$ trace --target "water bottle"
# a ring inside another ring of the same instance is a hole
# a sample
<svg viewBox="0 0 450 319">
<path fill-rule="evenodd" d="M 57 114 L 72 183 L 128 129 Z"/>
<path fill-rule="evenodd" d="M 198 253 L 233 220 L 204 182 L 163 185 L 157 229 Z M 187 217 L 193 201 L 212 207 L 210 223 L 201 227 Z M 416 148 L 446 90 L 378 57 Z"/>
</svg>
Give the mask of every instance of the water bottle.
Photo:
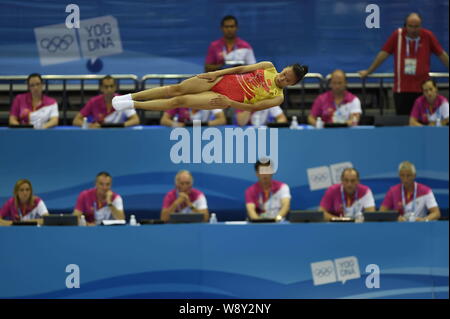
<svg viewBox="0 0 450 319">
<path fill-rule="evenodd" d="M 79 226 L 87 226 L 87 223 L 84 215 L 81 215 L 79 222 Z"/>
<path fill-rule="evenodd" d="M 291 125 L 290 124 L 290 129 L 298 129 L 298 125 L 297 116 L 294 115 L 292 118 Z"/>
<path fill-rule="evenodd" d="M 172 127 L 177 127 L 178 125 L 178 114 L 176 114 L 173 118 Z"/>
<path fill-rule="evenodd" d="M 316 121 L 316 128 L 318 129 L 322 129 L 324 125 L 321 117 L 318 117 Z"/>
<path fill-rule="evenodd" d="M 215 213 L 211 213 L 210 219 L 209 222 L 211 224 L 216 224 L 218 221 Z"/>
<path fill-rule="evenodd" d="M 436 127 L 440 127 L 442 125 L 440 117 L 438 118 L 437 118 L 436 122 L 435 126 L 436 124 Z"/>
<path fill-rule="evenodd" d="M 137 226 L 137 222 L 135 216 L 136 215 L 132 215 L 130 216 L 129 225 L 132 226 Z"/>
<path fill-rule="evenodd" d="M 414 222 L 416 221 L 416 217 L 414 213 L 410 213 L 407 220 L 410 222 Z"/>
<path fill-rule="evenodd" d="M 355 218 L 355 223 L 360 223 L 364 222 L 364 216 L 362 212 L 360 211 L 356 213 Z"/>
<path fill-rule="evenodd" d="M 257 114 L 253 116 L 252 119 L 252 123 L 255 128 L 257 128 L 261 125 L 260 120 L 260 118 L 258 114 Z"/>
<path fill-rule="evenodd" d="M 41 129 L 43 128 L 42 119 L 38 118 L 38 120 L 37 118 L 34 124 L 34 129 Z"/>
<path fill-rule="evenodd" d="M 89 128 L 88 123 L 87 117 L 84 117 L 83 120 L 82 129 L 87 129 Z"/>
</svg>

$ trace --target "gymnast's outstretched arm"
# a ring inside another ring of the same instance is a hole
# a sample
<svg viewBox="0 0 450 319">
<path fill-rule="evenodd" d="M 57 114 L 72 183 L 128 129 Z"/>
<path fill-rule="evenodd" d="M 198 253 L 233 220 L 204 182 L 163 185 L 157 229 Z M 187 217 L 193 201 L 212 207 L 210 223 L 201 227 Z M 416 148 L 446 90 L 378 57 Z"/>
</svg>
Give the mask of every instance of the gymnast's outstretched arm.
<svg viewBox="0 0 450 319">
<path fill-rule="evenodd" d="M 229 68 L 222 70 L 200 74 L 196 77 L 209 80 L 211 82 L 217 79 L 218 77 L 230 74 L 240 74 L 245 73 L 252 72 L 259 69 L 266 69 L 274 67 L 274 65 L 270 62 L 265 61 L 267 62 L 261 62 L 254 64 L 235 67 Z"/>
</svg>

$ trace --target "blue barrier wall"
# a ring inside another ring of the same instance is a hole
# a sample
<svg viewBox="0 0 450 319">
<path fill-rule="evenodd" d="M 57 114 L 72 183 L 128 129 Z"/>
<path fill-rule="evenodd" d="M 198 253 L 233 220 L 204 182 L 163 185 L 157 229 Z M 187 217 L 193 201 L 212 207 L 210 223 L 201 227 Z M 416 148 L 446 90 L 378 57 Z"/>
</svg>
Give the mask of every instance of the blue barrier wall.
<svg viewBox="0 0 450 319">
<path fill-rule="evenodd" d="M 380 28 L 367 29 L 365 22 L 368 15 L 365 8 L 374 1 L 331 0 L 313 1 L 286 0 L 282 1 L 257 0 L 249 1 L 225 0 L 215 1 L 201 0 L 189 1 L 145 0 L 124 2 L 108 0 L 91 1 L 81 0 L 76 2 L 80 9 L 80 20 L 109 16 L 116 19 L 122 47 L 114 38 L 110 44 L 107 40 L 110 30 L 98 31 L 98 44 L 96 38 L 91 40 L 89 52 L 75 49 L 78 58 L 62 63 L 41 66 L 38 48 L 49 51 L 56 50 L 46 38 L 35 34 L 35 29 L 53 25 L 64 24 L 69 13 L 65 12 L 66 5 L 71 2 L 49 1 L 16 1 L 2 0 L 0 15 L 0 75 L 39 73 L 47 74 L 128 73 L 140 75 L 148 73 L 202 73 L 207 48 L 210 42 L 222 36 L 219 26 L 222 17 L 230 13 L 238 18 L 240 26 L 239 35 L 253 45 L 257 61 L 270 60 L 279 68 L 297 61 L 310 65 L 310 71 L 326 74 L 339 67 L 350 73 L 367 68 L 390 34 L 397 28 L 402 26 L 407 12 L 418 11 L 423 15 L 423 26 L 433 31 L 444 48 L 448 52 L 449 25 L 448 20 L 449 4 L 446 0 L 431 1 L 424 0 L 410 1 L 398 1 L 380 0 L 376 2 L 380 9 Z M 74 44 L 82 39 L 78 31 L 74 31 L 72 40 L 64 44 L 49 33 L 48 39 L 53 39 L 56 46 Z M 432 71 L 447 71 L 434 55 L 432 61 Z M 392 72 L 392 58 L 379 68 L 379 72 Z M 121 52 L 111 55 L 105 55 L 99 50 L 102 46 L 108 49 L 115 48 Z M 91 60 L 92 55 L 100 58 Z"/>
<path fill-rule="evenodd" d="M 134 227 L 1 227 L 0 232 L 1 254 L 0 273 L 5 274 L 0 280 L 0 298 L 177 298 L 184 299 L 207 298 L 284 298 L 448 298 L 448 272 L 449 251 L 448 222 L 439 221 L 426 223 L 303 224 L 229 225 L 220 224 L 174 225 L 161 225 Z M 80 287 L 67 289 L 66 282 L 74 283 L 74 268 L 66 270 L 68 265 L 77 265 Z M 368 265 L 377 265 L 379 272 L 378 287 L 369 285 L 375 283 L 374 272 Z"/>
<path fill-rule="evenodd" d="M 210 210 L 218 213 L 219 220 L 239 220 L 245 217 L 244 191 L 256 181 L 253 165 L 245 157 L 245 163 L 219 164 L 193 163 L 187 164 L 174 164 L 169 154 L 178 141 L 170 139 L 172 128 L 149 127 L 142 129 L 118 129 L 88 130 L 74 129 L 28 130 L 0 129 L 0 149 L 4 151 L 0 159 L 0 203 L 11 196 L 14 184 L 20 178 L 30 178 L 38 195 L 42 197 L 50 210 L 72 210 L 79 192 L 93 186 L 95 176 L 98 172 L 106 170 L 113 176 L 113 190 L 122 195 L 126 212 L 131 213 L 143 210 L 153 212 L 147 217 L 157 217 L 165 194 L 172 189 L 176 172 L 182 169 L 191 170 L 195 178 L 194 185 L 206 194 Z M 389 127 L 383 128 L 328 129 L 320 130 L 300 130 L 276 129 L 278 140 L 278 170 L 274 178 L 287 183 L 291 189 L 293 209 L 308 209 L 318 206 L 325 189 L 311 190 L 311 182 L 308 178 L 308 168 L 329 167 L 349 162 L 360 171 L 362 183 L 372 188 L 378 208 L 390 186 L 399 183 L 397 169 L 400 162 L 406 160 L 412 161 L 417 166 L 417 180 L 432 188 L 440 207 L 448 208 L 448 127 Z M 215 129 L 224 136 L 226 128 Z M 246 153 L 255 145 L 246 145 Z M 202 141 L 203 149 L 208 142 Z M 268 149 L 267 154 L 275 154 Z"/>
</svg>

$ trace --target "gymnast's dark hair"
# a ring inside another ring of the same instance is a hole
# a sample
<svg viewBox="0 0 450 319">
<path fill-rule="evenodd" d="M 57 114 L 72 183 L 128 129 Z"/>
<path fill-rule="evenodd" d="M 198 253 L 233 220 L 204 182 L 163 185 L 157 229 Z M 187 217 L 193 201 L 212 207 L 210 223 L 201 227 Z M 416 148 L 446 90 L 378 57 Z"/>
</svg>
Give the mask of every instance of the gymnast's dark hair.
<svg viewBox="0 0 450 319">
<path fill-rule="evenodd" d="M 308 66 L 306 65 L 301 65 L 297 63 L 292 65 L 291 66 L 297 78 L 296 84 L 301 81 L 308 72 Z"/>
</svg>

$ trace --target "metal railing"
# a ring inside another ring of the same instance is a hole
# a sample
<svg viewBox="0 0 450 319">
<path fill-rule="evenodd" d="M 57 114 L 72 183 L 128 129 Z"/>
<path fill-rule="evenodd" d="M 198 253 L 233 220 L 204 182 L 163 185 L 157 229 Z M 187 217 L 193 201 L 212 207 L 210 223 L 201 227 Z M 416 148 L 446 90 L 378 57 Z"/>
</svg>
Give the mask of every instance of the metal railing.
<svg viewBox="0 0 450 319">
<path fill-rule="evenodd" d="M 45 83 L 44 93 L 48 94 L 50 82 L 58 82 L 62 83 L 62 101 L 61 110 L 63 114 L 63 124 L 67 125 L 68 95 L 68 91 L 67 86 L 69 81 L 77 81 L 80 85 L 81 104 L 85 103 L 85 86 L 87 81 L 101 80 L 105 75 L 43 75 L 42 77 Z M 148 83 L 156 80 L 157 84 L 152 86 L 162 86 L 171 83 L 179 83 L 183 80 L 195 76 L 195 74 L 147 74 L 140 78 L 133 74 L 112 74 L 111 76 L 117 79 L 118 90 L 120 90 L 120 82 L 127 80 L 133 83 L 132 87 L 134 91 L 144 90 L 149 87 Z M 386 95 L 386 80 L 393 79 L 394 73 L 374 73 L 363 79 L 362 79 L 358 73 L 346 73 L 347 79 L 358 79 L 361 81 L 362 95 L 362 106 L 364 111 L 368 105 L 367 100 L 368 95 L 367 91 L 368 87 L 368 82 L 372 79 L 378 80 L 374 86 L 378 88 L 381 99 L 379 104 L 380 114 L 383 115 L 383 111 L 388 103 L 388 98 Z M 309 80 L 317 81 L 320 94 L 327 89 L 331 74 L 324 76 L 319 73 L 308 73 L 300 83 L 286 88 L 287 96 L 289 96 L 289 91 L 300 91 L 301 99 L 300 110 L 304 113 L 306 106 L 305 98 L 306 94 L 306 89 L 317 89 L 317 84 L 309 85 Z M 28 76 L 26 75 L 17 75 L 15 76 L 0 76 L 0 83 L 7 82 L 9 86 L 9 101 L 11 106 L 13 100 L 14 86 L 19 82 L 24 83 Z M 442 78 L 447 79 L 447 88 L 448 84 L 449 73 L 435 72 L 429 72 L 430 78 Z M 287 98 L 288 107 L 290 105 L 289 98 Z"/>
<path fill-rule="evenodd" d="M 319 85 L 319 91 L 321 94 L 324 90 L 324 82 L 325 84 L 324 77 L 319 73 L 308 73 L 301 82 L 293 86 L 288 86 L 286 89 L 287 92 L 289 92 L 289 90 L 300 90 L 301 94 L 301 102 L 300 109 L 303 115 L 306 108 L 306 103 L 305 98 L 306 94 L 305 90 L 306 82 L 305 80 L 311 79 L 313 80 L 317 80 Z M 287 94 L 285 100 L 289 107 L 290 105 L 289 93 L 287 93 Z"/>
<path fill-rule="evenodd" d="M 179 83 L 186 79 L 197 75 L 193 74 L 146 74 L 148 75 L 144 75 L 141 79 L 141 88 L 142 90 L 146 89 L 146 85 L 148 81 L 153 80 L 159 80 L 159 86 L 164 86 L 166 81 L 172 80 L 176 80 L 177 83 Z"/>
</svg>

